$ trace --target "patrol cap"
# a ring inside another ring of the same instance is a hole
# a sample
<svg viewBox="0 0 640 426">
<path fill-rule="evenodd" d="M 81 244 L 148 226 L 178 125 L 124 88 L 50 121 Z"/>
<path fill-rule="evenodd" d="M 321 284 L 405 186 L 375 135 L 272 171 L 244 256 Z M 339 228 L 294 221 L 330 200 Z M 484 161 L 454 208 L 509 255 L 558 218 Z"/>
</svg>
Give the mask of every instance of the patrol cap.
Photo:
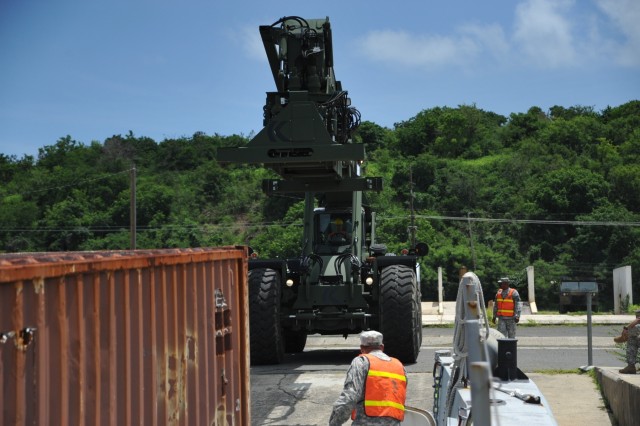
<svg viewBox="0 0 640 426">
<path fill-rule="evenodd" d="M 383 344 L 383 335 L 377 331 L 371 330 L 369 331 L 365 331 L 360 334 L 360 338 L 361 346 L 379 346 Z"/>
</svg>

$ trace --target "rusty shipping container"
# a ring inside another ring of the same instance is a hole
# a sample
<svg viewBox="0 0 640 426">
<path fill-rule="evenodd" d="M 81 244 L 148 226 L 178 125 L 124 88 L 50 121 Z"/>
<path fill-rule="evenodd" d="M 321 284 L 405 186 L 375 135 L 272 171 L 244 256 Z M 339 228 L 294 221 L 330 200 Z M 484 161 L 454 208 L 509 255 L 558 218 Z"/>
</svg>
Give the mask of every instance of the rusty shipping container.
<svg viewBox="0 0 640 426">
<path fill-rule="evenodd" d="M 242 247 L 222 247 L 209 249 L 43 253 L 0 255 L 0 425 L 250 425 L 246 248 Z"/>
</svg>

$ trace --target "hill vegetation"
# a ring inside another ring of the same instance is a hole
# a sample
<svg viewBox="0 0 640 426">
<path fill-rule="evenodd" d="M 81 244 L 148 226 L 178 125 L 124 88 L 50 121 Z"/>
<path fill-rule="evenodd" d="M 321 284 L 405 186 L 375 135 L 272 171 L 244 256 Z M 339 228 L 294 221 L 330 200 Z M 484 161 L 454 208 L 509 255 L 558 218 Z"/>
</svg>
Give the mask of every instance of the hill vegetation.
<svg viewBox="0 0 640 426">
<path fill-rule="evenodd" d="M 634 293 L 640 296 L 640 100 L 596 112 L 591 107 L 552 107 L 547 113 L 537 107 L 506 117 L 471 106 L 431 108 L 387 129 L 369 121 L 361 124 L 355 141 L 367 145 L 366 175 L 384 177 L 384 191 L 368 195 L 368 202 L 378 213 L 378 240 L 397 253 L 409 244 L 410 204 L 414 207 L 418 241 L 428 242 L 431 253 L 422 261 L 421 282 L 424 299 L 436 299 L 437 267 L 444 269 L 447 300 L 454 300 L 459 268 L 463 265 L 476 272 L 485 286 L 485 294 L 494 295 L 496 278 L 507 275 L 519 281 L 521 292 L 526 298 L 526 266 L 535 266 L 537 300 L 539 308 L 556 308 L 558 282 L 563 276 L 596 278 L 604 286 L 601 299 L 607 308 L 612 306 L 612 269 L 630 264 L 635 272 Z M 0 252 L 129 249 L 130 169 L 136 168 L 137 248 L 166 248 L 249 244 L 264 257 L 293 257 L 299 255 L 303 197 L 267 197 L 261 193 L 261 179 L 275 176 L 260 166 L 219 164 L 216 160 L 217 147 L 245 145 L 251 137 L 196 134 L 190 137 L 157 141 L 129 133 L 84 145 L 67 136 L 40 149 L 37 158 L 0 155 Z"/>
</svg>

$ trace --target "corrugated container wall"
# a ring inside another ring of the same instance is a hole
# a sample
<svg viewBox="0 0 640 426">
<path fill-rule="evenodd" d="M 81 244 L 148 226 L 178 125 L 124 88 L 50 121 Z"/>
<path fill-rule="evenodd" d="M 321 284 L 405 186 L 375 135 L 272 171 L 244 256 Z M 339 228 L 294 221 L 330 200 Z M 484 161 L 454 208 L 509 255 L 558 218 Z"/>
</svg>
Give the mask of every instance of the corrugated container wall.
<svg viewBox="0 0 640 426">
<path fill-rule="evenodd" d="M 0 256 L 0 424 L 5 425 L 250 425 L 246 248 L 240 246 L 222 248 L 104 252 L 27 253 Z"/>
</svg>

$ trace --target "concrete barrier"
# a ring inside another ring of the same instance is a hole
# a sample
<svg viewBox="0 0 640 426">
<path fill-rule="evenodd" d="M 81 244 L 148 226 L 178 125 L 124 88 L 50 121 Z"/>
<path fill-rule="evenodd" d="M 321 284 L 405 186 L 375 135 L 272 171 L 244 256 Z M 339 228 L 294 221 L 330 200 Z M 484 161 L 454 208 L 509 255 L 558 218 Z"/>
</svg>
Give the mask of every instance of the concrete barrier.
<svg viewBox="0 0 640 426">
<path fill-rule="evenodd" d="M 638 425 L 638 419 L 640 419 L 640 375 L 631 375 L 618 373 L 618 369 L 597 367 L 595 369 L 598 382 L 602 390 L 603 397 L 606 399 L 616 421 L 619 426 L 633 426 Z"/>
</svg>

